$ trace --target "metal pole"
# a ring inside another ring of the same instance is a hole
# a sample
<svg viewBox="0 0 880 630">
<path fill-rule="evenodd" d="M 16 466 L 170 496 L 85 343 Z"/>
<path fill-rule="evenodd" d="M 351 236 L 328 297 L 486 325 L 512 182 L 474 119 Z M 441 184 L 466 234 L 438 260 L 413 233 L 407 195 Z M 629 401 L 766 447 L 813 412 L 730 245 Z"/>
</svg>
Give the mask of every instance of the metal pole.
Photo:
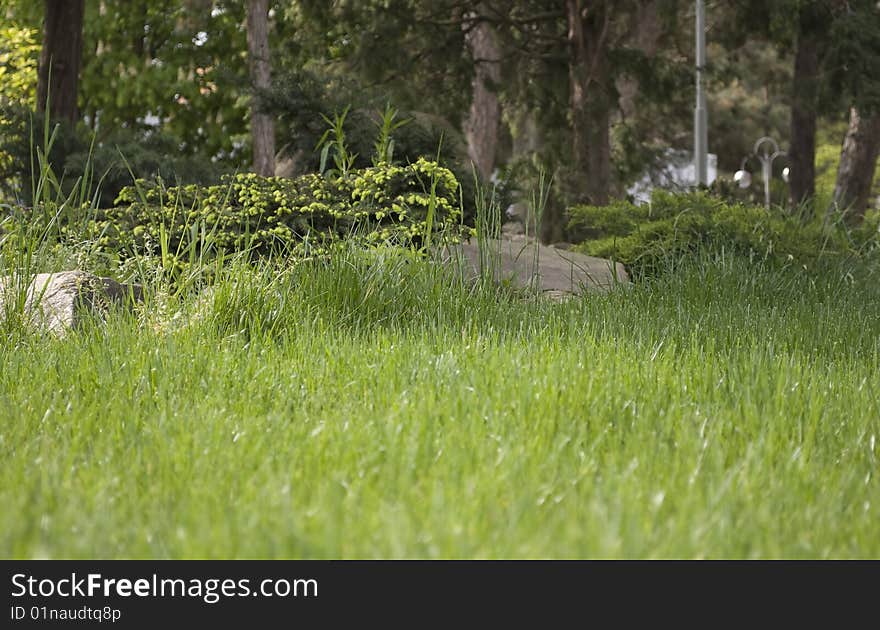
<svg viewBox="0 0 880 630">
<path fill-rule="evenodd" d="M 764 181 L 765 204 L 765 208 L 769 210 L 770 206 L 770 180 L 772 172 L 772 161 L 766 153 L 760 157 L 762 164 L 762 174 Z"/>
<path fill-rule="evenodd" d="M 707 163 L 708 143 L 708 120 L 702 74 L 706 63 L 705 16 L 704 0 L 696 0 L 696 104 L 694 114 L 694 149 L 695 171 L 695 185 L 708 185 L 708 167 Z"/>
</svg>

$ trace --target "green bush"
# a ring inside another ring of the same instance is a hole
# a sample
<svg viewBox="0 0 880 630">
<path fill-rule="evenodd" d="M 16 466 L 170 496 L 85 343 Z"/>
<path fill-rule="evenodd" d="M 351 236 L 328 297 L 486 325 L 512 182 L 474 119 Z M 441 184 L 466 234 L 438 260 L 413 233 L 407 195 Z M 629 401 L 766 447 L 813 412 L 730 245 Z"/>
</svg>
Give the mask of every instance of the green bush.
<svg viewBox="0 0 880 630">
<path fill-rule="evenodd" d="M 857 232 L 849 232 L 842 226 L 824 225 L 819 221 L 805 222 L 778 209 L 768 210 L 761 206 L 727 202 L 704 192 L 681 194 L 656 192 L 650 204 L 638 206 L 629 202 L 618 202 L 608 206 L 576 206 L 569 209 L 569 230 L 583 240 L 576 248 L 587 254 L 613 259 L 624 263 L 634 276 L 642 277 L 655 275 L 668 267 L 669 263 L 700 250 L 723 250 L 772 263 L 810 265 L 822 257 L 853 255 L 877 247 L 877 232 L 869 221 Z"/>
<path fill-rule="evenodd" d="M 280 254 L 297 257 L 325 255 L 338 242 L 350 239 L 366 246 L 390 243 L 420 249 L 430 232 L 454 241 L 465 232 L 458 203 L 458 182 L 449 170 L 422 158 L 407 166 L 386 165 L 354 170 L 346 178 L 327 178 L 313 173 L 290 179 L 243 174 L 224 177 L 219 185 L 165 187 L 161 180 L 151 183 L 141 180 L 121 191 L 112 208 L 78 212 L 66 207 L 63 213 L 44 207 L 22 212 L 5 228 L 8 232 L 41 222 L 53 225 L 59 239 L 91 243 L 94 253 L 123 263 L 134 255 L 156 257 L 166 270 L 180 272 L 197 260 L 203 261 L 222 252 L 262 256 Z M 15 233 L 6 234 L 9 243 L 15 242 Z"/>
</svg>

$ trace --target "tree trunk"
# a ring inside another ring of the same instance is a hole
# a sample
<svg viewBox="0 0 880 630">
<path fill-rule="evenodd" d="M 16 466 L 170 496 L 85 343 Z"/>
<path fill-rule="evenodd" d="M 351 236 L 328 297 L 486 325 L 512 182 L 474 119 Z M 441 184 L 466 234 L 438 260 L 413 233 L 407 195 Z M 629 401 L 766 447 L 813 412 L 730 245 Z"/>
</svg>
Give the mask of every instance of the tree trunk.
<svg viewBox="0 0 880 630">
<path fill-rule="evenodd" d="M 835 188 L 829 213 L 844 212 L 848 221 L 856 223 L 862 220 L 868 204 L 880 147 L 880 112 L 864 117 L 853 107 L 850 111 L 850 121 L 848 130 L 843 143 Z"/>
<path fill-rule="evenodd" d="M 576 173 L 572 188 L 576 201 L 602 205 L 608 203 L 610 183 L 610 116 L 611 102 L 608 84 L 606 49 L 606 39 L 609 22 L 607 13 L 603 2 L 584 0 L 567 0 L 569 55 L 570 109 L 572 129 L 572 149 Z"/>
<path fill-rule="evenodd" d="M 37 111 L 45 112 L 48 99 L 50 117 L 75 122 L 79 116 L 77 104 L 79 75 L 82 57 L 83 33 L 84 0 L 45 0 L 45 12 L 42 43 L 38 75 L 37 96 Z"/>
<path fill-rule="evenodd" d="M 260 92 L 271 87 L 271 77 L 270 54 L 268 40 L 268 0 L 249 0 L 247 18 L 247 36 L 251 81 L 255 93 L 252 98 L 251 111 L 251 125 L 254 163 L 253 169 L 259 176 L 274 176 L 275 164 L 275 152 L 274 121 L 271 115 L 261 111 Z"/>
<path fill-rule="evenodd" d="M 799 26 L 794 67 L 790 131 L 790 146 L 788 155 L 790 163 L 790 197 L 795 205 L 815 197 L 815 154 L 819 76 L 819 40 L 815 18 L 807 8 L 803 8 L 799 17 Z"/>
<path fill-rule="evenodd" d="M 482 178 L 489 179 L 493 171 L 495 164 L 501 114 L 500 104 L 495 89 L 501 78 L 501 52 L 494 29 L 488 22 L 479 22 L 466 33 L 465 39 L 468 49 L 475 65 L 475 74 L 472 85 L 472 100 L 468 116 L 464 126 L 469 156 Z"/>
<path fill-rule="evenodd" d="M 635 18 L 633 45 L 649 59 L 655 58 L 662 33 L 662 27 L 659 12 L 659 0 L 643 0 L 637 5 L 634 17 Z M 621 113 L 624 119 L 630 118 L 636 115 L 636 101 L 639 90 L 639 82 L 635 77 L 628 75 L 623 75 L 616 82 L 619 97 L 618 101 Z"/>
</svg>

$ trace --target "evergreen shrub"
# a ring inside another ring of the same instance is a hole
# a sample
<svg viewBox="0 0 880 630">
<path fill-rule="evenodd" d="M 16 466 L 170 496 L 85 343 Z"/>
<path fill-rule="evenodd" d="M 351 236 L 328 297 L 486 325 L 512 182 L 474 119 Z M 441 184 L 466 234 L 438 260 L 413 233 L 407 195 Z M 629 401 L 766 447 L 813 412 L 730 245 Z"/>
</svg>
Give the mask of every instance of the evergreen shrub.
<svg viewBox="0 0 880 630">
<path fill-rule="evenodd" d="M 257 257 L 278 254 L 299 258 L 327 255 L 335 243 L 350 239 L 367 247 L 382 244 L 421 248 L 430 232 L 452 242 L 470 233 L 462 224 L 457 180 L 450 171 L 424 158 L 406 166 L 384 165 L 354 170 L 345 178 L 329 178 L 311 173 L 292 179 L 242 174 L 224 176 L 219 184 L 165 187 L 161 179 L 155 181 L 137 180 L 135 185 L 123 188 L 112 207 L 104 209 L 57 212 L 55 208 L 20 209 L 2 225 L 7 242 L 15 241 L 15 231 L 42 222 L 58 235 L 59 241 L 75 239 L 90 243 L 96 252 L 122 262 L 135 256 L 161 257 L 163 267 L 181 271 L 196 259 L 203 261 L 220 253 L 246 253 Z"/>
<path fill-rule="evenodd" d="M 653 195 L 651 203 L 642 205 L 621 201 L 605 206 L 579 205 L 569 209 L 569 230 L 580 243 L 575 248 L 581 252 L 622 262 L 635 277 L 653 276 L 668 268 L 670 263 L 702 250 L 724 251 L 779 264 L 813 265 L 823 257 L 855 256 L 877 250 L 878 238 L 875 222 L 871 217 L 858 231 L 848 231 L 843 225 L 832 225 L 819 220 L 805 221 L 781 209 L 724 201 L 704 191 L 682 194 L 659 191 Z"/>
</svg>

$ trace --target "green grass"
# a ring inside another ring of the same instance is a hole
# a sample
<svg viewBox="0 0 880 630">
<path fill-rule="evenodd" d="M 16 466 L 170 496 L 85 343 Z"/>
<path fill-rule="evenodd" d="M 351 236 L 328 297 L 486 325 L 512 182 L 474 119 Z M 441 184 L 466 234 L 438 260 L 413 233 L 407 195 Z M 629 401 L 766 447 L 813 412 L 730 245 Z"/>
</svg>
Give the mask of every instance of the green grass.
<svg viewBox="0 0 880 630">
<path fill-rule="evenodd" d="M 880 557 L 880 307 L 880 283 L 871 267 L 811 276 L 797 269 L 771 270 L 717 257 L 690 262 L 652 282 L 555 305 L 483 288 L 472 289 L 422 262 L 381 250 L 369 257 L 352 253 L 325 264 L 301 264 L 287 270 L 233 266 L 207 299 L 154 293 L 144 314 L 119 314 L 60 340 L 8 326 L 0 341 L 0 555 L 17 558 L 451 558 Z"/>
</svg>

